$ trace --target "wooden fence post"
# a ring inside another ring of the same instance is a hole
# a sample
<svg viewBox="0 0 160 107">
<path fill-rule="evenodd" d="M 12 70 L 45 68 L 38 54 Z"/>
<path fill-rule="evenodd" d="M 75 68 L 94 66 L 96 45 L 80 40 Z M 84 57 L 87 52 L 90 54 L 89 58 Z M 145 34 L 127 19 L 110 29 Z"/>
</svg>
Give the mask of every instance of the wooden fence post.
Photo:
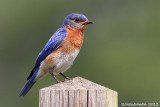
<svg viewBox="0 0 160 107">
<path fill-rule="evenodd" d="M 118 107 L 118 97 L 117 92 L 100 85 L 99 85 L 88 80 L 84 79 L 80 77 L 75 77 L 77 78 L 73 78 L 73 80 L 70 80 L 60 83 L 44 88 L 40 89 L 39 96 L 39 107 Z"/>
</svg>

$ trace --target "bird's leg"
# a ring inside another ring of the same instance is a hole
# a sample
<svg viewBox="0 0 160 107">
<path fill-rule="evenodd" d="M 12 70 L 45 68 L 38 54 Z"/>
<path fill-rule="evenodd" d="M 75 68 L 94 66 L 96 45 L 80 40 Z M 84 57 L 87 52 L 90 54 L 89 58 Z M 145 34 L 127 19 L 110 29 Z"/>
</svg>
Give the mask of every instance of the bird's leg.
<svg viewBox="0 0 160 107">
<path fill-rule="evenodd" d="M 57 83 L 60 83 L 62 81 L 59 81 L 53 73 L 50 73 L 54 79 L 55 79 Z"/>
<path fill-rule="evenodd" d="M 58 83 L 62 82 L 60 81 L 59 81 L 53 73 L 52 70 L 53 72 L 53 68 L 49 69 L 49 72 L 56 81 Z"/>
<path fill-rule="evenodd" d="M 67 80 L 71 80 L 72 79 L 66 76 L 62 73 L 58 73 L 61 75 L 67 79 Z"/>
</svg>

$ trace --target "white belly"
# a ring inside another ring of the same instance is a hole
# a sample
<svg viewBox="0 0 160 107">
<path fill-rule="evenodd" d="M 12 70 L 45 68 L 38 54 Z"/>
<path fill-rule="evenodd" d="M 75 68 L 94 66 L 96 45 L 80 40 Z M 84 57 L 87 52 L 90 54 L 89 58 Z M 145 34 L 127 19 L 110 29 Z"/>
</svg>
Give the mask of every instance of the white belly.
<svg viewBox="0 0 160 107">
<path fill-rule="evenodd" d="M 65 72 L 66 70 L 70 68 L 70 67 L 73 63 L 79 52 L 79 50 L 76 50 L 68 54 L 66 53 L 56 53 L 59 55 L 56 55 L 60 57 L 58 58 L 53 59 L 53 73 L 56 74 Z"/>
<path fill-rule="evenodd" d="M 70 67 L 73 63 L 79 52 L 78 48 L 77 50 L 74 51 L 70 53 L 57 53 L 53 55 L 53 60 L 51 64 L 46 64 L 45 61 L 42 61 L 40 67 L 40 68 L 37 74 L 35 79 L 37 80 L 38 79 L 42 77 L 47 73 L 49 73 L 49 70 L 52 70 L 53 74 L 56 75 L 60 73 L 62 73 L 66 71 L 66 70 L 70 68 Z"/>
</svg>

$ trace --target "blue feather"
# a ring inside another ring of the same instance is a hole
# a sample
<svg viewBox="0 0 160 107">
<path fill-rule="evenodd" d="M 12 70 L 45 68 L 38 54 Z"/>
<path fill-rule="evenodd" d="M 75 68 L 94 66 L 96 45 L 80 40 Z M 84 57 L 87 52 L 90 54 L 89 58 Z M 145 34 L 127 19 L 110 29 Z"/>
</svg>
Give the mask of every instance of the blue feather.
<svg viewBox="0 0 160 107">
<path fill-rule="evenodd" d="M 27 79 L 29 79 L 25 86 L 24 87 L 21 91 L 19 95 L 20 96 L 25 96 L 31 88 L 35 83 L 36 82 L 35 78 L 37 73 L 38 72 L 40 67 L 40 63 L 53 51 L 59 47 L 61 43 L 67 35 L 67 32 L 65 28 L 63 27 L 62 27 L 58 29 L 52 36 L 47 43 L 43 49 L 39 54 L 36 61 L 35 66 L 31 73 Z"/>
<path fill-rule="evenodd" d="M 41 62 L 53 51 L 59 47 L 61 43 L 67 35 L 67 32 L 65 28 L 63 27 L 62 27 L 58 29 L 52 36 L 47 43 L 43 49 L 39 54 L 36 60 L 35 65 L 31 73 L 28 77 L 27 79 L 30 79 L 35 71 L 36 68 L 39 67 Z"/>
<path fill-rule="evenodd" d="M 31 78 L 30 78 L 24 87 L 21 91 L 19 95 L 20 96 L 25 96 L 31 88 L 35 83 L 36 82 L 35 78 L 38 71 L 39 71 L 39 66 L 35 71 Z"/>
<path fill-rule="evenodd" d="M 42 61 L 53 51 L 58 48 L 61 43 L 67 35 L 67 32 L 65 28 L 63 27 L 62 27 L 58 29 L 52 36 L 47 43 L 43 49 L 39 54 L 36 61 L 35 66 L 39 66 Z"/>
</svg>

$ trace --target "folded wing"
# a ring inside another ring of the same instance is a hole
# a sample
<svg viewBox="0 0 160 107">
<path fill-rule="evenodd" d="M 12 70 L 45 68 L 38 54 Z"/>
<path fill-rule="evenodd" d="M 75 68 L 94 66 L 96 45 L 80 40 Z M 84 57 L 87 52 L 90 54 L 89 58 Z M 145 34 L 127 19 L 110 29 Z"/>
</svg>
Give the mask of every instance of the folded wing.
<svg viewBox="0 0 160 107">
<path fill-rule="evenodd" d="M 31 78 L 35 71 L 40 65 L 40 64 L 51 52 L 55 50 L 59 47 L 61 43 L 67 35 L 67 30 L 66 32 L 65 28 L 61 28 L 57 30 L 49 40 L 43 49 L 39 54 L 36 60 L 34 68 L 33 68 L 31 73 L 30 74 L 27 79 L 28 80 Z"/>
</svg>

